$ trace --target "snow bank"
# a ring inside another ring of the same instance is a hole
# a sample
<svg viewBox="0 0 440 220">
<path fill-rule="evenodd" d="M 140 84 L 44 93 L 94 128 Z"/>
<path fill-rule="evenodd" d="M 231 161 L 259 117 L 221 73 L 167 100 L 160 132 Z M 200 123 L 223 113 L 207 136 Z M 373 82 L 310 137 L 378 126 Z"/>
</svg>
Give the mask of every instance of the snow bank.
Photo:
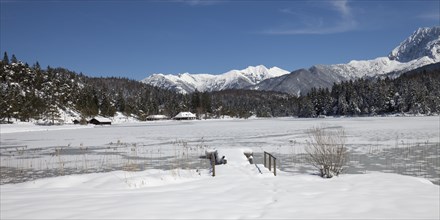
<svg viewBox="0 0 440 220">
<path fill-rule="evenodd" d="M 375 173 L 355 175 L 343 175 L 337 178 L 325 179 L 311 175 L 282 176 L 286 173 L 281 173 L 276 177 L 269 175 L 219 175 L 211 178 L 206 172 L 186 171 L 175 173 L 153 170 L 136 173 L 119 171 L 115 172 L 61 177 L 45 179 L 19 184 L 1 185 L 1 219 L 34 219 L 38 218 L 51 219 L 64 219 L 68 218 L 83 219 L 99 218 L 104 219 L 173 219 L 177 218 L 194 219 L 218 218 L 225 219 L 253 218 L 268 219 L 288 218 L 293 219 L 327 219 L 331 218 L 346 219 L 394 218 L 401 219 L 439 219 L 439 187 L 424 179 L 393 174 Z"/>
</svg>

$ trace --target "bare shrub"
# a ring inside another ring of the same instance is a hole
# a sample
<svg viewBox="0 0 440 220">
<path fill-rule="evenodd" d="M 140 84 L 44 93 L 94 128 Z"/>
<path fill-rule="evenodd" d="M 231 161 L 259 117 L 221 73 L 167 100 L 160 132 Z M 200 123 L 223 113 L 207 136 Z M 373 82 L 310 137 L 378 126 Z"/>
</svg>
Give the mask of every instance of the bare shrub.
<svg viewBox="0 0 440 220">
<path fill-rule="evenodd" d="M 348 155 L 347 153 L 347 149 L 345 146 L 346 138 L 344 129 L 340 129 L 330 130 L 320 127 L 309 129 L 309 136 L 311 140 L 306 147 L 306 154 L 307 152 L 306 162 L 317 168 L 320 172 L 320 176 L 324 178 L 330 178 L 334 176 L 338 176 L 343 170 L 344 165 L 346 164 Z"/>
</svg>

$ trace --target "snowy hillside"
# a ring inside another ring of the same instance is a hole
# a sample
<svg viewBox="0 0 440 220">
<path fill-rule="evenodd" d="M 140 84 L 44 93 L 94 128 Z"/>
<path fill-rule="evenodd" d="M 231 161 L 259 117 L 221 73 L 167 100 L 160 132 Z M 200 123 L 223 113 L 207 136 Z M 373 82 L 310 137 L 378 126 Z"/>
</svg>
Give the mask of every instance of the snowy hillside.
<svg viewBox="0 0 440 220">
<path fill-rule="evenodd" d="M 427 65 L 440 62 L 440 26 L 429 28 L 420 28 L 393 50 L 388 57 L 380 57 L 370 60 L 353 60 L 346 64 L 322 65 L 316 65 L 308 69 L 295 70 L 291 74 L 276 78 L 269 79 L 251 88 L 258 90 L 266 90 L 284 92 L 298 95 L 307 93 L 312 87 L 329 88 L 334 84 L 342 81 L 364 77 L 374 77 L 386 74 L 393 73 L 393 77 L 397 77 L 402 73 Z"/>
<path fill-rule="evenodd" d="M 142 80 L 144 83 L 172 90 L 183 93 L 190 93 L 196 90 L 201 91 L 215 91 L 227 89 L 240 89 L 257 84 L 264 80 L 275 77 L 278 77 L 290 73 L 287 71 L 277 67 L 267 68 L 262 65 L 257 66 L 250 66 L 245 69 L 239 70 L 232 70 L 219 75 L 205 74 L 195 74 L 185 73 L 176 75 L 168 74 L 155 74 Z"/>
</svg>

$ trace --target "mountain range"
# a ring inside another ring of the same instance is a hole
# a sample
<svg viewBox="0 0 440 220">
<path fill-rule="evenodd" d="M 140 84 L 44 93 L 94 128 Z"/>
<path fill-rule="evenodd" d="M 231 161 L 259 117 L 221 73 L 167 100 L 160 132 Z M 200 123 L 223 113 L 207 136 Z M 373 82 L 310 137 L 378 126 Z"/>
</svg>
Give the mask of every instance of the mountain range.
<svg viewBox="0 0 440 220">
<path fill-rule="evenodd" d="M 248 68 L 241 70 L 232 70 L 219 75 L 207 74 L 195 74 L 185 73 L 176 75 L 168 74 L 154 74 L 141 81 L 147 84 L 179 92 L 184 94 L 193 92 L 197 90 L 202 92 L 207 91 L 219 91 L 227 89 L 244 89 L 262 82 L 267 79 L 279 77 L 287 74 L 290 72 L 277 67 L 267 68 L 262 65 L 257 66 L 249 66 Z"/>
<path fill-rule="evenodd" d="M 183 93 L 191 93 L 195 91 L 219 91 L 227 89 L 243 89 L 273 91 L 281 92 L 298 95 L 305 94 L 312 88 L 329 88 L 335 83 L 365 77 L 376 77 L 385 76 L 396 77 L 405 72 L 427 65 L 440 62 L 440 26 L 426 28 L 419 28 L 386 56 L 370 60 L 354 60 L 345 64 L 323 65 L 315 65 L 307 69 L 300 69 L 290 72 L 277 67 L 268 68 L 262 65 L 256 66 L 251 66 L 242 70 L 232 70 L 225 73 L 217 75 L 211 74 L 195 74 L 185 73 L 176 75 L 168 74 L 154 74 L 142 80 L 143 83 Z"/>
</svg>

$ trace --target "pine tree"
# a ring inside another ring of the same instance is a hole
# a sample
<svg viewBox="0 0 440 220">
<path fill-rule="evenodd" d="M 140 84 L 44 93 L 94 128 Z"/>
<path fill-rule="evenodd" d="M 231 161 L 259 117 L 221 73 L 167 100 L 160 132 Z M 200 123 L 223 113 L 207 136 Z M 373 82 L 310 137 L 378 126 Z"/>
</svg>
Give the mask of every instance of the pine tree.
<svg viewBox="0 0 440 220">
<path fill-rule="evenodd" d="M 126 106 L 124 97 L 122 91 L 118 91 L 117 95 L 116 100 L 115 106 L 117 111 L 124 113 L 125 112 L 125 108 Z"/>
<path fill-rule="evenodd" d="M 49 120 L 49 124 L 53 124 L 52 125 L 59 123 L 61 115 L 60 114 L 56 105 L 50 105 L 47 111 L 46 112 L 46 119 Z"/>
<path fill-rule="evenodd" d="M 7 53 L 8 52 L 4 52 L 4 56 L 2 62 L 4 64 L 9 64 L 9 59 Z"/>
<path fill-rule="evenodd" d="M 304 96 L 304 98 L 301 98 L 300 101 L 299 111 L 298 116 L 301 117 L 317 117 L 316 112 L 314 108 L 314 106 L 312 102 L 308 96 Z"/>
<path fill-rule="evenodd" d="M 18 63 L 18 61 L 15 55 L 13 54 L 12 53 L 11 62 L 12 63 Z"/>
<path fill-rule="evenodd" d="M 113 117 L 116 112 L 116 110 L 115 108 L 110 101 L 108 97 L 104 94 L 103 97 L 100 107 L 100 111 L 101 115 L 111 117 Z"/>
<path fill-rule="evenodd" d="M 38 61 L 33 65 L 33 69 L 38 70 L 42 69 L 41 68 L 39 62 Z"/>
</svg>

